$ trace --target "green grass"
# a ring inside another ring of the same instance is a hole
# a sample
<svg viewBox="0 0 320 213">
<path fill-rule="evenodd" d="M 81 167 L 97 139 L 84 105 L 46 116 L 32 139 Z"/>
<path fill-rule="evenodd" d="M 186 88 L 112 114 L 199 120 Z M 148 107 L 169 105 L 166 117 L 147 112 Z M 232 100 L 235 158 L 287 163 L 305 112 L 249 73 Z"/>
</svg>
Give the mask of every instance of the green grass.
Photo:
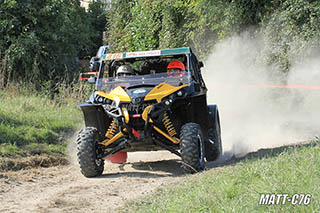
<svg viewBox="0 0 320 213">
<path fill-rule="evenodd" d="M 297 146 L 289 146 L 276 149 L 265 150 L 264 152 L 260 152 L 242 159 L 227 163 L 223 166 L 217 167 L 196 175 L 189 175 L 180 184 L 170 185 L 151 196 L 127 204 L 125 208 L 120 210 L 124 212 L 320 212 L 320 197 L 320 150 L 319 141 L 308 144 Z M 289 203 L 276 205 L 259 205 L 260 197 L 262 193 L 266 193 L 289 194 L 290 197 L 294 194 L 305 194 L 310 193 L 312 197 L 309 205 L 293 205 Z"/>
<path fill-rule="evenodd" d="M 63 153 L 66 146 L 66 139 L 61 136 L 71 133 L 80 128 L 83 124 L 83 117 L 81 112 L 76 105 L 82 101 L 72 96 L 71 92 L 68 96 L 68 91 L 60 93 L 59 97 L 52 99 L 44 93 L 36 92 L 32 89 L 28 89 L 24 87 L 17 87 L 11 86 L 4 90 L 0 90 L 0 96 L 1 100 L 0 105 L 0 156 L 7 156 L 35 154 L 47 153 Z"/>
</svg>

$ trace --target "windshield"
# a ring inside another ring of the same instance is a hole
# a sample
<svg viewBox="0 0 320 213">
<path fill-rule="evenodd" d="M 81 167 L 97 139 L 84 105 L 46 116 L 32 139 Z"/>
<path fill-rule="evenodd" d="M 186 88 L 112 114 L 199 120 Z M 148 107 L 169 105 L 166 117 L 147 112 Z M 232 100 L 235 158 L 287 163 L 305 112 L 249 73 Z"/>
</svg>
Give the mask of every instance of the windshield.
<svg viewBox="0 0 320 213">
<path fill-rule="evenodd" d="M 119 86 L 123 86 L 127 88 L 142 87 L 153 87 L 159 84 L 164 82 L 173 86 L 178 86 L 189 83 L 191 79 L 190 73 L 183 71 L 179 72 L 177 72 L 169 74 L 167 73 L 159 73 L 144 75 L 125 76 L 113 77 L 99 79 L 97 80 L 96 89 L 98 90 L 102 90 L 108 92 Z"/>
</svg>

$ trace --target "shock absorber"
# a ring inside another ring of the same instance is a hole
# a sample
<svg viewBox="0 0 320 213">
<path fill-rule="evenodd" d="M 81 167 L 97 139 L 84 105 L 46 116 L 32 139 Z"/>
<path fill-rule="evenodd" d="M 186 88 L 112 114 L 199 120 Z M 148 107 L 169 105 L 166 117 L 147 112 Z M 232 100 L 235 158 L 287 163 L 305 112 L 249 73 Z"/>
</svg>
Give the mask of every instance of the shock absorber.
<svg viewBox="0 0 320 213">
<path fill-rule="evenodd" d="M 106 137 L 110 139 L 111 138 L 112 138 L 117 131 L 118 127 L 118 122 L 114 117 L 110 125 L 109 126 L 109 127 L 106 133 Z"/>
<path fill-rule="evenodd" d="M 168 115 L 167 116 L 167 112 L 164 113 L 164 118 L 162 120 L 164 126 L 171 137 L 175 136 L 177 134 L 175 129 Z"/>
</svg>

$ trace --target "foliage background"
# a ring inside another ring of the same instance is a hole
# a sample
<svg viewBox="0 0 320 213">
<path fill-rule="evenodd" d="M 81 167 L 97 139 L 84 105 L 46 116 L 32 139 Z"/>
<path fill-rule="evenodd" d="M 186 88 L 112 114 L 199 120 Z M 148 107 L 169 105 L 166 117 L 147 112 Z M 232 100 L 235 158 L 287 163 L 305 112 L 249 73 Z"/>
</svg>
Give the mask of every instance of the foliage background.
<svg viewBox="0 0 320 213">
<path fill-rule="evenodd" d="M 88 11 L 81 7 L 79 0 L 0 0 L 0 57 L 1 61 L 0 80 L 0 86 L 5 87 L 9 81 L 33 82 L 39 91 L 44 82 L 49 82 L 49 88 L 53 87 L 56 82 L 63 80 L 68 82 L 72 82 L 74 78 L 78 76 L 78 65 L 79 58 L 94 54 L 96 50 L 102 43 L 102 34 L 106 21 L 101 2 L 96 2 L 92 3 Z"/>
<path fill-rule="evenodd" d="M 120 51 L 129 50 L 129 51 L 190 46 L 204 60 L 214 48 L 216 43 L 221 40 L 248 30 L 254 37 L 263 34 L 265 39 L 265 47 L 261 54 L 263 59 L 268 65 L 273 64 L 277 66 L 280 71 L 287 72 L 291 65 L 295 55 L 301 54 L 311 47 L 319 47 L 320 27 L 320 2 L 307 0 L 281 0 L 277 1 L 267 0 L 256 1 L 240 0 L 224 1 L 226 0 L 180 0 L 176 1 L 166 0 L 160 1 L 138 0 L 115 0 L 111 2 L 115 12 L 110 14 L 109 19 L 110 26 L 107 39 L 112 45 L 114 51 Z"/>
<path fill-rule="evenodd" d="M 261 54 L 267 64 L 274 64 L 282 71 L 288 71 L 296 55 L 300 54 L 310 47 L 319 47 L 320 27 L 320 2 L 309 0 L 281 0 L 277 1 L 269 0 L 254 1 L 242 0 L 176 0 L 124 0 L 100 1 L 94 0 L 87 11 L 81 7 L 79 0 L 0 0 L 0 66 L 0 86 L 4 87 L 8 82 L 15 81 L 33 82 L 39 91 L 44 84 L 47 89 L 53 88 L 62 78 L 69 83 L 78 78 L 79 66 L 78 60 L 95 54 L 99 46 L 103 44 L 102 35 L 105 30 L 106 35 L 103 41 L 112 45 L 112 51 L 129 51 L 190 46 L 199 55 L 201 59 L 205 59 L 214 48 L 216 43 L 221 40 L 244 31 L 250 31 L 253 37 L 263 33 L 265 40 L 265 48 Z"/>
</svg>

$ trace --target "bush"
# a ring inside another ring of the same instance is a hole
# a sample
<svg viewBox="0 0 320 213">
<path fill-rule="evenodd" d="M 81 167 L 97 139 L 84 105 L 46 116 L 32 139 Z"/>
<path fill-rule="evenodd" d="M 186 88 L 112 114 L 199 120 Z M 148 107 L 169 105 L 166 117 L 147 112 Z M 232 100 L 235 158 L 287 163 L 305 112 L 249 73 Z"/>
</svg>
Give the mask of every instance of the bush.
<svg viewBox="0 0 320 213">
<path fill-rule="evenodd" d="M 319 32 L 320 20 L 320 3 L 318 2 L 310 3 L 304 0 L 287 0 L 278 10 L 273 13 L 263 26 L 264 27 L 263 32 L 266 39 L 266 43 L 264 53 L 267 58 L 267 63 L 278 65 L 279 69 L 283 71 L 288 71 L 293 61 L 297 59 L 297 56 L 302 56 L 307 53 L 307 50 L 319 46 L 320 30 Z"/>
<path fill-rule="evenodd" d="M 0 31 L 1 35 L 0 40 L 0 87 L 5 85 L 11 81 L 20 81 L 33 82 L 38 90 L 41 87 L 42 83 L 50 81 L 50 88 L 53 89 L 55 83 L 59 80 L 63 79 L 69 83 L 78 78 L 79 57 L 87 56 L 95 53 L 97 49 L 102 43 L 102 33 L 104 29 L 106 21 L 104 15 L 103 5 L 95 0 L 91 5 L 88 13 L 81 7 L 79 0 L 29 0 L 23 1 L 7 0 L 0 3 Z"/>
</svg>

